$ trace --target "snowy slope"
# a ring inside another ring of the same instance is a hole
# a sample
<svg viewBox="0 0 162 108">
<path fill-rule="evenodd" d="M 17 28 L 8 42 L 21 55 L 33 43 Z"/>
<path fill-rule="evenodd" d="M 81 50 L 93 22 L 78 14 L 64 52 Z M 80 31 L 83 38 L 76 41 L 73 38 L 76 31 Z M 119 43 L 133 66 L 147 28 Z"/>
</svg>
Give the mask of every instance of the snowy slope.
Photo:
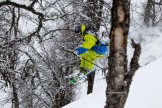
<svg viewBox="0 0 162 108">
<path fill-rule="evenodd" d="M 132 85 L 131 86 L 129 95 L 126 104 L 125 108 L 162 108 L 162 71 L 161 73 L 162 67 L 162 58 L 159 59 L 151 63 L 146 66 L 139 69 L 136 73 L 133 79 Z M 94 87 L 99 89 L 96 90 L 98 91 L 94 90 L 94 93 L 91 94 L 83 97 L 80 99 L 66 106 L 62 107 L 63 108 L 104 108 L 106 98 L 105 95 L 106 86 L 102 81 L 105 81 L 103 80 L 102 79 L 101 83 L 98 82 L 97 86 Z M 102 86 L 101 88 L 101 85 L 104 85 L 104 87 Z"/>
<path fill-rule="evenodd" d="M 130 93 L 128 97 L 128 102 L 127 100 L 126 107 L 124 108 L 162 108 L 162 74 L 161 69 L 162 71 L 162 56 L 161 58 L 153 62 L 142 68 L 137 71 L 135 77 L 133 79 L 132 85 L 130 89 Z"/>
<path fill-rule="evenodd" d="M 101 71 L 99 71 L 95 74 L 97 74 L 95 77 L 95 79 L 93 93 L 92 93 L 88 95 L 86 95 L 87 89 L 87 83 L 82 84 L 81 87 L 83 87 L 79 89 L 81 89 L 80 95 L 81 93 L 80 98 L 81 99 L 76 100 L 78 101 L 73 102 L 68 105 L 64 107 L 61 108 L 103 108 L 105 104 L 106 98 L 105 92 L 106 90 L 106 81 L 104 77 L 103 79 L 103 75 Z"/>
<path fill-rule="evenodd" d="M 71 103 L 68 105 L 64 107 L 61 108 L 104 108 L 105 103 L 103 102 L 107 99 L 106 98 L 104 94 L 104 92 L 96 92 L 91 94 L 90 94 L 72 103 Z"/>
</svg>

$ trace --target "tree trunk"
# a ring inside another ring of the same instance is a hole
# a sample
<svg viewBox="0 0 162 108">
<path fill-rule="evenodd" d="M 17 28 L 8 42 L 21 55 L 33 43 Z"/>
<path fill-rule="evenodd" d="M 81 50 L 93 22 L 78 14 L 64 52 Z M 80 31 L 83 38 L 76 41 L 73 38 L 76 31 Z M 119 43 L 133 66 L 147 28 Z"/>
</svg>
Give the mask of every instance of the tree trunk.
<svg viewBox="0 0 162 108">
<path fill-rule="evenodd" d="M 14 83 L 12 83 L 13 93 L 13 100 L 12 100 L 15 108 L 19 108 L 19 101 L 18 97 L 17 88 L 16 88 Z"/>
<path fill-rule="evenodd" d="M 103 0 L 88 0 L 87 2 L 88 6 L 87 13 L 86 13 L 89 18 L 91 18 L 91 22 L 87 21 L 89 22 L 88 24 L 94 27 L 98 30 L 99 30 L 101 21 L 102 14 L 103 2 L 104 4 Z M 93 89 L 95 74 L 95 72 L 94 72 L 88 76 L 88 85 L 87 94 L 88 94 L 92 93 Z"/>
<path fill-rule="evenodd" d="M 155 24 L 156 20 L 155 22 L 156 17 L 155 6 L 155 0 L 148 0 L 145 8 L 144 18 L 144 22 L 146 26 L 155 26 Z"/>
<path fill-rule="evenodd" d="M 88 85 L 87 94 L 89 94 L 93 92 L 93 88 L 95 75 L 95 72 L 91 73 L 88 77 Z"/>
<path fill-rule="evenodd" d="M 107 82 L 107 88 L 106 95 L 107 97 L 106 104 L 105 108 L 124 108 L 125 102 L 128 95 L 128 91 L 126 87 L 126 85 L 124 81 L 125 75 L 126 72 L 127 74 L 127 49 L 126 51 L 127 45 L 127 36 L 129 31 L 130 15 L 129 11 L 130 7 L 130 0 L 113 0 L 113 6 L 111 11 L 112 13 L 112 25 L 110 33 L 110 45 L 109 64 L 109 71 L 106 78 Z"/>
</svg>

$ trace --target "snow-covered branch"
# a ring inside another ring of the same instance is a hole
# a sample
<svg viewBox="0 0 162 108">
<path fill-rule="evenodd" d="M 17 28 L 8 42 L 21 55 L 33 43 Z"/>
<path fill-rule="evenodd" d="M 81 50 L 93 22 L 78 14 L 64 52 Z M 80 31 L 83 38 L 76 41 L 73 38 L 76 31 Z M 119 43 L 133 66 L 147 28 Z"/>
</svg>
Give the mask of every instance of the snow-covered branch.
<svg viewBox="0 0 162 108">
<path fill-rule="evenodd" d="M 33 6 L 36 2 L 38 0 L 34 0 L 31 5 L 27 6 L 23 4 L 19 4 L 8 0 L 6 1 L 0 2 L 0 7 L 8 5 L 11 6 L 22 9 L 24 9 L 33 13 L 33 14 L 37 15 L 39 20 L 38 25 L 36 30 L 31 33 L 29 34 L 31 35 L 25 36 L 27 37 L 23 39 L 29 38 L 28 39 L 28 43 L 29 41 L 30 43 L 32 36 L 34 36 L 38 33 L 39 35 L 40 29 L 41 29 L 43 24 L 44 16 L 41 12 L 36 11 L 33 7 Z M 37 36 L 40 41 L 41 41 L 41 38 L 38 34 Z M 21 39 L 17 40 L 14 42 L 18 42 L 23 40 Z"/>
</svg>

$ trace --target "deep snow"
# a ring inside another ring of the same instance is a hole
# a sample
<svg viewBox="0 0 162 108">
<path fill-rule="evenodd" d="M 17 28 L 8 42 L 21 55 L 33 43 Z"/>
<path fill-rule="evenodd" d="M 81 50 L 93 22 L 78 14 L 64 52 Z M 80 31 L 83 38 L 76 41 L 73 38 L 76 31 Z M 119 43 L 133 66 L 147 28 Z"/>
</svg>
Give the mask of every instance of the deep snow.
<svg viewBox="0 0 162 108">
<path fill-rule="evenodd" d="M 162 57 L 157 60 L 151 63 L 146 66 L 139 69 L 136 73 L 133 79 L 132 84 L 130 88 L 130 92 L 126 103 L 125 108 L 162 108 L 162 71 L 161 73 L 162 67 L 161 68 L 162 61 Z M 94 92 L 93 93 L 86 96 L 84 96 L 80 99 L 67 105 L 61 108 L 104 108 L 106 98 L 105 93 L 106 88 L 105 79 L 101 79 L 103 80 L 98 80 L 98 82 L 95 82 Z"/>
<path fill-rule="evenodd" d="M 130 36 L 138 41 L 144 40 L 145 41 L 141 42 L 142 46 L 142 53 L 140 59 L 140 65 L 145 67 L 140 68 L 136 73 L 133 79 L 133 80 L 127 102 L 125 108 L 162 108 L 162 78 L 162 74 L 161 72 L 162 68 L 161 66 L 162 62 L 162 58 L 158 58 L 162 56 L 162 51 L 159 46 L 162 46 L 162 38 L 160 29 L 156 28 L 146 28 L 143 26 L 141 26 L 141 21 L 142 21 L 139 15 L 140 12 L 143 11 L 141 7 L 143 6 L 142 2 L 147 1 L 145 0 L 132 0 L 131 10 L 134 10 L 135 12 L 131 14 L 131 18 L 132 22 L 130 29 Z M 99 71 L 96 79 L 95 77 L 94 93 L 90 94 L 91 95 L 86 95 L 86 84 L 84 84 L 80 87 L 78 87 L 78 91 L 76 88 L 76 92 L 79 94 L 77 98 L 78 100 L 74 102 L 73 102 L 62 108 L 104 108 L 106 97 L 105 98 L 106 83 L 105 79 L 102 79 L 103 77 Z M 12 0 L 13 2 L 20 1 L 18 2 L 28 6 L 31 2 L 28 0 Z M 1 92 L 0 95 L 0 101 L 7 96 L 5 92 Z M 0 108 L 10 108 L 9 105 L 11 104 L 7 104 L 7 105 L 2 107 L 0 103 Z M 128 52 L 129 58 L 131 54 L 133 50 Z M 148 63 L 151 63 L 146 66 L 144 66 Z M 5 0 L 0 0 L 0 1 L 4 1 Z M 155 61 L 153 60 L 158 59 Z M 139 25 L 136 24 L 138 23 Z"/>
</svg>

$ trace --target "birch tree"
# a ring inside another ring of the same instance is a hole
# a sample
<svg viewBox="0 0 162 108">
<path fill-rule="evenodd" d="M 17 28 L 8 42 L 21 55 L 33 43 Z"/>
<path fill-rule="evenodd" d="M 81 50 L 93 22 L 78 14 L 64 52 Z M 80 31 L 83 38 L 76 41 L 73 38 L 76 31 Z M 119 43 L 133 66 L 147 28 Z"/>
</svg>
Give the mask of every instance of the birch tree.
<svg viewBox="0 0 162 108">
<path fill-rule="evenodd" d="M 129 92 L 129 88 L 133 77 L 135 72 L 138 68 L 139 67 L 138 62 L 139 57 L 141 49 L 139 44 L 134 43 L 133 39 L 132 42 L 132 43 L 135 49 L 133 58 L 132 58 L 131 62 L 130 66 L 131 65 L 130 71 L 128 73 L 127 64 L 127 37 L 129 32 L 130 14 L 129 12 L 130 8 L 130 0 L 113 0 L 113 4 L 111 12 L 112 19 L 110 35 L 110 45 L 109 62 L 109 68 L 108 73 L 106 78 L 107 82 L 106 99 L 107 97 L 105 108 L 124 108 L 125 103 Z"/>
<path fill-rule="evenodd" d="M 160 0 L 147 0 L 147 2 L 144 8 L 144 22 L 147 27 L 152 26 L 156 26 L 158 24 L 162 21 L 162 16 L 161 12 L 162 6 L 162 1 Z"/>
</svg>

